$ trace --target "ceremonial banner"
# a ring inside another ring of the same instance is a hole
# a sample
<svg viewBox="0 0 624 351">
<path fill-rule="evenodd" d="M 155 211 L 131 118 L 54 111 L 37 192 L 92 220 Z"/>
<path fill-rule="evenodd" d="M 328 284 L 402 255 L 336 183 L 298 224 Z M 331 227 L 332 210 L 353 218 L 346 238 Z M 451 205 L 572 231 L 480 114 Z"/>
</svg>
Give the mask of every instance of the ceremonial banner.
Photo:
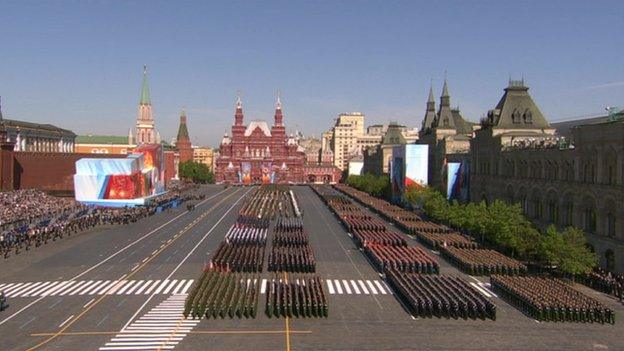
<svg viewBox="0 0 624 351">
<path fill-rule="evenodd" d="M 244 184 L 250 184 L 251 182 L 251 163 L 249 162 L 241 162 L 242 182 Z"/>
</svg>

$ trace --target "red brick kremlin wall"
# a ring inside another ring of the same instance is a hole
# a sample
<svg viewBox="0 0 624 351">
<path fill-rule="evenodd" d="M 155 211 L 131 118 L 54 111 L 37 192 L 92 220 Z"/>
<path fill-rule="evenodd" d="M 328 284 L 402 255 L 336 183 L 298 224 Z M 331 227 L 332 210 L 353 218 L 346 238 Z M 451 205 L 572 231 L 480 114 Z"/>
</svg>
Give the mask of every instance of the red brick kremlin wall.
<svg viewBox="0 0 624 351">
<path fill-rule="evenodd" d="M 67 193 L 73 193 L 73 176 L 76 172 L 75 167 L 75 162 L 82 158 L 125 158 L 127 155 L 79 153 L 52 153 L 30 152 L 13 152 L 13 189 L 24 189 L 35 188 L 50 192 Z"/>
</svg>

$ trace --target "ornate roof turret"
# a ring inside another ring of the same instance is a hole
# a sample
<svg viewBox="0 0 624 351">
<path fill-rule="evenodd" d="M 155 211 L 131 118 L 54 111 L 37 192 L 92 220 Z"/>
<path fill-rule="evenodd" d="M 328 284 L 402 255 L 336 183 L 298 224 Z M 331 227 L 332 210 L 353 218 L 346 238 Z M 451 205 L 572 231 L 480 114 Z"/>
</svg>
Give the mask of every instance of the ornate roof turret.
<svg viewBox="0 0 624 351">
<path fill-rule="evenodd" d="M 433 127 L 436 118 L 435 107 L 435 102 L 432 85 L 430 87 L 428 99 L 426 105 L 426 113 L 423 119 L 421 130 L 424 132 Z"/>
<path fill-rule="evenodd" d="M 274 118 L 274 125 L 279 126 L 281 126 L 283 121 L 282 106 L 280 97 L 280 93 L 278 91 L 276 101 L 276 108 Z"/>
<path fill-rule="evenodd" d="M 235 125 L 243 125 L 243 120 L 244 118 L 242 104 L 241 96 L 241 92 L 239 90 L 237 93 L 236 109 L 235 116 Z"/>
<path fill-rule="evenodd" d="M 188 141 L 189 139 L 189 135 L 187 126 L 186 121 L 187 123 L 187 117 L 184 109 L 181 110 L 180 118 L 180 122 L 176 140 L 178 141 L 176 142 L 183 141 Z"/>
<path fill-rule="evenodd" d="M 440 107 L 436 121 L 435 127 L 439 129 L 455 129 L 455 125 L 450 104 L 450 96 L 448 90 L 447 81 L 445 78 L 442 94 L 440 98 Z"/>
<path fill-rule="evenodd" d="M 487 124 L 496 128 L 513 129 L 547 129 L 551 128 L 549 124 L 528 92 L 529 88 L 524 84 L 524 80 L 510 80 L 508 86 L 504 90 L 505 92 L 494 109 L 488 112 Z"/>
</svg>

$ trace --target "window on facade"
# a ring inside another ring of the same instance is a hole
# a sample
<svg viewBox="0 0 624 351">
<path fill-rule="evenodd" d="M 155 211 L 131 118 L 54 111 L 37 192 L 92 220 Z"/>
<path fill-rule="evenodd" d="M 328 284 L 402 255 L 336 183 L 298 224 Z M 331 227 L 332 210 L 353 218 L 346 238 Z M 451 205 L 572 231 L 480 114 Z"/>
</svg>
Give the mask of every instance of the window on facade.
<svg viewBox="0 0 624 351">
<path fill-rule="evenodd" d="M 610 185 L 614 185 L 615 183 L 615 166 L 613 165 L 608 165 L 607 168 L 607 184 Z"/>
<path fill-rule="evenodd" d="M 593 206 L 589 206 L 585 209 L 584 214 L 584 222 L 585 220 L 584 226 L 586 231 L 590 233 L 595 233 L 596 231 L 596 214 L 595 210 Z"/>
<path fill-rule="evenodd" d="M 519 111 L 518 110 L 514 110 L 512 113 L 512 122 L 515 124 L 520 124 L 521 122 L 521 115 Z"/>
<path fill-rule="evenodd" d="M 565 225 L 573 225 L 573 210 L 574 210 L 572 202 L 569 202 L 564 205 L 564 221 L 563 221 Z"/>
<path fill-rule="evenodd" d="M 528 108 L 524 113 L 523 115 L 524 123 L 527 124 L 532 124 L 532 113 Z"/>
<path fill-rule="evenodd" d="M 548 214 L 548 221 L 552 223 L 558 223 L 559 218 L 558 208 L 556 200 L 552 199 L 548 201 L 548 210 L 547 208 Z"/>
<path fill-rule="evenodd" d="M 607 236 L 611 237 L 615 237 L 615 230 L 616 219 L 615 215 L 611 212 L 608 212 L 606 216 L 606 232 Z"/>
</svg>

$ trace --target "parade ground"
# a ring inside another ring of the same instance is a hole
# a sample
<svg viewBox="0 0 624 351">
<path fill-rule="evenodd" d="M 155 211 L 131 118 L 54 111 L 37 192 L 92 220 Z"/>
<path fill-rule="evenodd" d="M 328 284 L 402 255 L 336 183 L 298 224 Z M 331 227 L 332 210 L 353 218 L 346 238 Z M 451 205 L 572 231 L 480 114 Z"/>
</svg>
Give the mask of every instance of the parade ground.
<svg viewBox="0 0 624 351">
<path fill-rule="evenodd" d="M 496 305 L 496 320 L 432 318 L 413 317 L 396 297 L 393 290 L 360 250 L 332 212 L 308 186 L 293 186 L 316 259 L 316 273 L 321 277 L 329 308 L 328 318 L 270 318 L 264 312 L 265 288 L 262 282 L 257 318 L 182 319 L 181 315 L 185 298 L 229 228 L 236 221 L 238 210 L 254 187 L 229 187 L 210 185 L 200 189 L 207 196 L 191 211 L 182 206 L 124 225 L 100 227 L 0 260 L 0 289 L 7 292 L 9 308 L 0 313 L 0 350 L 233 350 L 577 350 L 623 350 L 624 306 L 613 298 L 584 287 L 576 287 L 616 311 L 616 324 L 539 322 L 504 301 L 491 290 L 488 277 L 473 277 L 459 271 L 436 252 L 423 247 L 439 261 L 441 273 L 460 275 Z M 275 275 L 265 269 L 260 275 L 263 281 Z M 422 246 L 410 237 L 408 246 Z"/>
</svg>

